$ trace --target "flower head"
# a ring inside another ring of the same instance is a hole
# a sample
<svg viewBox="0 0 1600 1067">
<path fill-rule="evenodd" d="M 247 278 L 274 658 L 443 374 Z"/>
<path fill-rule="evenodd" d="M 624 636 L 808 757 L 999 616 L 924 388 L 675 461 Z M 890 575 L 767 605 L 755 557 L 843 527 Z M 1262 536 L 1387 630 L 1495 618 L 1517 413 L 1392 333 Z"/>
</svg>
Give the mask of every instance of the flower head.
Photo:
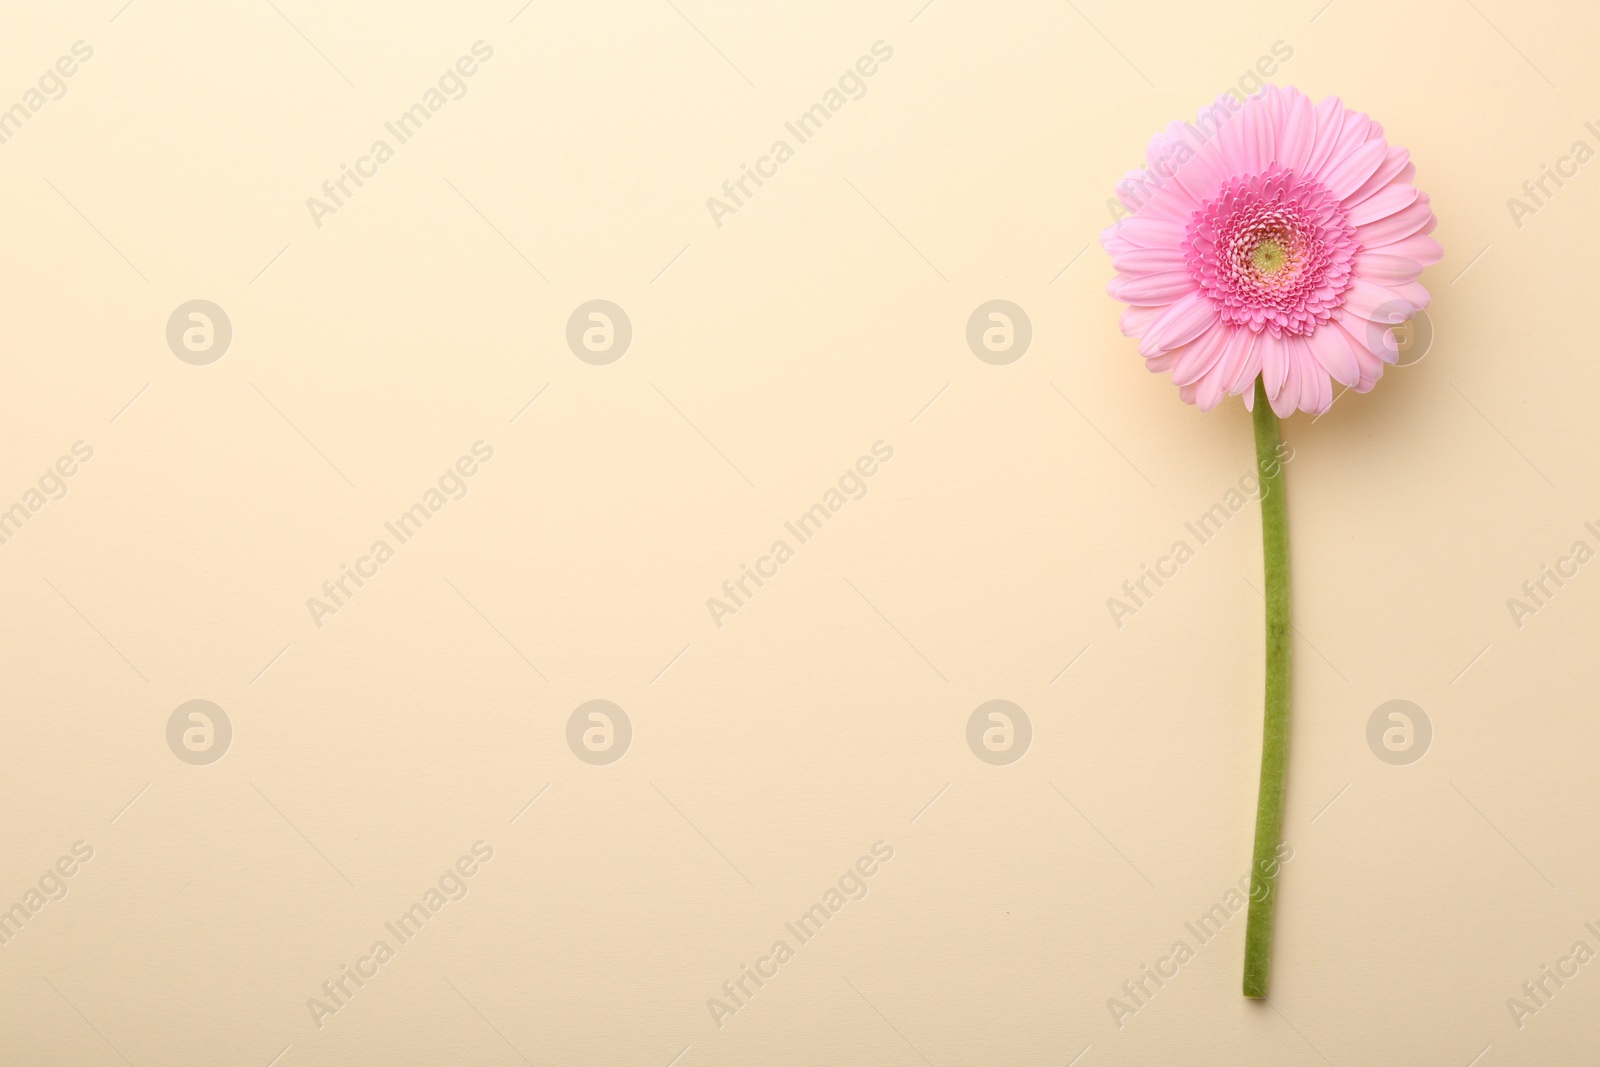
<svg viewBox="0 0 1600 1067">
<path fill-rule="evenodd" d="M 1416 278 L 1442 255 L 1428 198 L 1411 184 L 1415 173 L 1406 149 L 1388 146 L 1380 125 L 1331 96 L 1315 105 L 1297 90 L 1269 86 L 1243 102 L 1228 94 L 1201 112 L 1195 124 L 1174 123 L 1150 141 L 1147 170 L 1130 172 L 1116 189 L 1128 215 L 1101 234 L 1117 274 L 1107 291 L 1129 305 L 1120 322 L 1153 372 L 1170 373 L 1184 400 L 1210 411 L 1227 395 L 1242 395 L 1248 408 L 1259 375 L 1275 414 L 1327 411 L 1333 401 L 1333 382 L 1367 393 L 1399 352 L 1392 327 L 1429 305 L 1429 294 Z"/>
</svg>

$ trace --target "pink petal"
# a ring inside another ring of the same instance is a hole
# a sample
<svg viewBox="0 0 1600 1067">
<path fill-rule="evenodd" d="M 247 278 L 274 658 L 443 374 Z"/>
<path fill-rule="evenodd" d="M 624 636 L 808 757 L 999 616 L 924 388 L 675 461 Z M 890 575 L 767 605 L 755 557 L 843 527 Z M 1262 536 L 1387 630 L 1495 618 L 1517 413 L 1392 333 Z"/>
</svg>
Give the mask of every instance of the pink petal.
<svg viewBox="0 0 1600 1067">
<path fill-rule="evenodd" d="M 1390 216 L 1408 207 L 1418 199 L 1418 190 L 1413 186 L 1401 184 L 1392 184 L 1352 207 L 1346 208 L 1346 216 L 1351 225 L 1358 227 Z"/>
<path fill-rule="evenodd" d="M 1271 406 L 1280 419 L 1292 414 L 1299 403 L 1300 385 L 1300 364 L 1291 348 L 1291 343 L 1295 338 L 1282 338 L 1281 359 L 1284 370 L 1284 376 L 1275 394 L 1269 383 L 1267 391 Z"/>
<path fill-rule="evenodd" d="M 1393 182 L 1409 182 L 1410 178 L 1403 176 L 1408 167 L 1414 176 L 1414 170 L 1409 163 L 1409 151 L 1402 147 L 1390 146 L 1384 159 L 1372 176 L 1344 201 L 1347 208 L 1359 203 Z"/>
<path fill-rule="evenodd" d="M 1181 386 L 1194 383 L 1217 366 L 1225 352 L 1231 329 L 1219 322 L 1215 322 L 1191 342 L 1175 350 L 1180 355 L 1173 367 L 1172 375 L 1174 384 Z"/>
<path fill-rule="evenodd" d="M 1221 368 L 1215 366 L 1196 383 L 1196 403 L 1201 411 L 1210 411 L 1216 408 L 1221 401 L 1227 394 L 1227 379 Z"/>
<path fill-rule="evenodd" d="M 1315 148 L 1317 129 L 1316 113 L 1310 100 L 1296 90 L 1290 88 L 1284 95 L 1284 114 L 1277 147 L 1277 161 L 1285 168 L 1302 173 Z"/>
<path fill-rule="evenodd" d="M 1181 354 L 1187 349 L 1179 349 L 1162 353 L 1146 360 L 1146 369 L 1152 373 L 1169 373 Z"/>
<path fill-rule="evenodd" d="M 1149 274 L 1118 276 L 1108 283 L 1107 290 L 1113 297 L 1126 303 L 1146 305 L 1167 304 L 1196 291 L 1194 279 L 1185 271 L 1169 271 Z"/>
<path fill-rule="evenodd" d="M 1331 161 L 1328 171 L 1320 180 L 1336 200 L 1343 200 L 1363 184 L 1375 171 L 1386 155 L 1387 145 L 1381 140 L 1372 140 L 1364 143 L 1344 158 Z"/>
<path fill-rule="evenodd" d="M 1354 279 L 1345 294 L 1343 310 L 1359 318 L 1386 323 L 1398 323 L 1408 318 L 1414 309 L 1410 302 L 1403 299 L 1393 290 L 1359 277 Z"/>
<path fill-rule="evenodd" d="M 1358 275 L 1385 286 L 1393 286 L 1416 281 L 1424 266 L 1415 260 L 1396 255 L 1364 252 L 1354 257 L 1353 264 Z"/>
<path fill-rule="evenodd" d="M 1415 309 L 1420 310 L 1431 305 L 1431 296 L 1428 290 L 1418 282 L 1413 281 L 1396 285 L 1386 286 L 1401 299 L 1411 304 Z"/>
<path fill-rule="evenodd" d="M 1119 320 L 1119 325 L 1124 336 L 1135 338 L 1142 337 L 1153 323 L 1166 309 L 1167 305 L 1157 305 L 1155 306 L 1130 306 L 1124 310 Z"/>
<path fill-rule="evenodd" d="M 1170 187 L 1170 180 L 1144 170 L 1128 171 L 1114 189 L 1117 199 L 1131 211 L 1156 216 L 1163 216 L 1177 220 L 1186 220 L 1188 212 L 1192 207 L 1176 197 L 1162 194 Z"/>
<path fill-rule="evenodd" d="M 1353 389 L 1361 393 L 1368 392 L 1381 376 L 1385 363 L 1354 337 L 1340 324 L 1335 323 L 1326 328 L 1335 329 L 1344 334 L 1356 357 L 1361 376 Z"/>
<path fill-rule="evenodd" d="M 1371 139 L 1372 123 L 1367 116 L 1359 112 L 1345 111 L 1341 117 L 1342 123 L 1337 133 L 1335 142 L 1321 168 L 1311 175 L 1326 186 L 1328 172 L 1343 162 L 1362 145 Z"/>
<path fill-rule="evenodd" d="M 1289 362 L 1285 339 L 1264 332 L 1257 335 L 1257 349 L 1261 362 L 1261 375 L 1268 397 L 1274 397 L 1282 391 L 1289 368 Z"/>
<path fill-rule="evenodd" d="M 1176 146 L 1182 143 L 1182 138 L 1176 138 L 1167 130 L 1161 130 L 1152 135 L 1147 145 L 1145 160 L 1146 169 L 1151 172 L 1160 175 L 1165 179 L 1166 175 L 1164 169 L 1175 165 L 1180 152 Z"/>
<path fill-rule="evenodd" d="M 1217 310 L 1209 297 L 1197 290 L 1193 290 L 1171 305 L 1152 325 L 1139 345 L 1140 353 L 1148 357 L 1165 350 L 1175 348 L 1194 340 L 1209 326 L 1217 321 Z"/>
<path fill-rule="evenodd" d="M 1248 407 L 1255 380 L 1261 375 L 1262 365 L 1260 335 L 1246 328 L 1235 327 L 1223 360 L 1230 369 L 1229 394 L 1237 395 L 1242 393 L 1246 394 Z"/>
<path fill-rule="evenodd" d="M 1224 127 L 1218 138 L 1218 146 L 1230 171 L 1237 173 L 1259 173 L 1269 166 L 1273 158 L 1274 141 L 1268 106 L 1262 96 L 1249 98 L 1238 116 Z"/>
<path fill-rule="evenodd" d="M 1285 387 L 1285 392 L 1294 398 L 1294 406 L 1310 413 L 1320 413 L 1332 405 L 1332 391 L 1330 378 L 1311 350 L 1311 336 L 1290 338 L 1291 376 Z"/>
<path fill-rule="evenodd" d="M 1423 234 L 1415 234 L 1393 243 L 1371 249 L 1374 253 L 1410 259 L 1426 267 L 1435 264 L 1442 259 L 1443 251 L 1436 240 Z"/>
<path fill-rule="evenodd" d="M 1347 337 L 1330 324 L 1317 329 L 1305 338 L 1309 354 L 1327 374 L 1344 385 L 1353 386 L 1359 381 L 1360 373 L 1357 358 Z"/>
<path fill-rule="evenodd" d="M 1189 143 L 1195 147 L 1195 157 L 1185 166 L 1184 185 L 1208 198 L 1230 174 L 1217 143 L 1217 138 L 1222 128 L 1231 121 L 1235 113 L 1228 105 L 1239 106 L 1230 95 L 1224 94 L 1218 102 L 1201 109 L 1194 124 L 1187 127 Z"/>
<path fill-rule="evenodd" d="M 1398 361 L 1398 339 L 1390 326 L 1364 320 L 1351 316 L 1346 316 L 1332 324 L 1340 327 L 1354 343 L 1383 362 L 1392 364 Z"/>
<path fill-rule="evenodd" d="M 1357 239 L 1363 248 L 1376 248 L 1393 243 L 1418 232 L 1427 233 L 1433 216 L 1427 194 L 1419 194 L 1415 202 L 1403 209 L 1385 218 L 1356 228 Z"/>
<path fill-rule="evenodd" d="M 1098 236 L 1102 246 L 1108 254 L 1115 255 L 1136 247 L 1122 237 L 1115 224 L 1103 229 Z"/>
<path fill-rule="evenodd" d="M 1320 101 L 1316 108 L 1317 129 L 1315 146 L 1303 172 L 1309 175 L 1321 174 L 1334 150 L 1345 123 L 1345 111 L 1342 100 L 1336 96 L 1329 96 Z"/>
<path fill-rule="evenodd" d="M 1112 256 L 1112 267 L 1120 273 L 1131 274 L 1186 270 L 1187 266 L 1183 250 L 1178 247 L 1152 248 L 1139 248 L 1135 247 Z"/>
<path fill-rule="evenodd" d="M 1185 236 L 1185 226 L 1169 218 L 1139 214 L 1121 220 L 1112 227 L 1112 231 L 1133 246 L 1150 248 L 1181 247 Z"/>
<path fill-rule="evenodd" d="M 1209 195 L 1216 187 L 1208 183 L 1207 176 L 1213 168 L 1212 158 L 1205 153 L 1205 144 L 1198 133 L 1189 125 L 1173 121 L 1162 138 L 1164 151 L 1168 153 L 1164 161 L 1152 161 L 1150 166 L 1159 175 L 1169 178 L 1170 182 L 1181 191 L 1189 205 L 1197 206 L 1202 197 Z M 1156 142 L 1153 138 L 1152 149 Z"/>
<path fill-rule="evenodd" d="M 1330 408 L 1333 402 L 1332 379 L 1319 367 L 1306 366 L 1302 382 L 1301 409 L 1313 414 L 1322 414 Z M 1352 380 L 1360 380 L 1358 375 Z"/>
</svg>

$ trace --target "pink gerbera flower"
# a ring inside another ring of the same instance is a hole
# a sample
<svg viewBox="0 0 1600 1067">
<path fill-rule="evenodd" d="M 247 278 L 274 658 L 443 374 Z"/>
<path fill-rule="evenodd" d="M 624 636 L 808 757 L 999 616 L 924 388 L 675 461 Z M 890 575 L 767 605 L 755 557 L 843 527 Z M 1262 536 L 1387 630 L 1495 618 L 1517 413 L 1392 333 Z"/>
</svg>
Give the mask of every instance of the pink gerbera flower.
<svg viewBox="0 0 1600 1067">
<path fill-rule="evenodd" d="M 1137 338 L 1150 371 L 1171 374 L 1183 400 L 1208 411 L 1232 393 L 1251 407 L 1258 375 L 1274 412 L 1282 418 L 1297 409 L 1321 414 L 1334 402 L 1333 382 L 1366 393 L 1399 354 L 1392 327 L 1429 305 L 1429 294 L 1416 278 L 1442 255 L 1428 198 L 1411 184 L 1415 173 L 1406 149 L 1389 146 L 1378 123 L 1329 96 L 1316 105 L 1296 89 L 1270 86 L 1243 102 L 1225 93 L 1192 124 L 1173 123 L 1150 141 L 1147 170 L 1130 172 L 1116 189 L 1129 214 L 1101 234 L 1117 274 L 1107 290 L 1129 306 L 1120 319 L 1124 334 Z"/>
</svg>

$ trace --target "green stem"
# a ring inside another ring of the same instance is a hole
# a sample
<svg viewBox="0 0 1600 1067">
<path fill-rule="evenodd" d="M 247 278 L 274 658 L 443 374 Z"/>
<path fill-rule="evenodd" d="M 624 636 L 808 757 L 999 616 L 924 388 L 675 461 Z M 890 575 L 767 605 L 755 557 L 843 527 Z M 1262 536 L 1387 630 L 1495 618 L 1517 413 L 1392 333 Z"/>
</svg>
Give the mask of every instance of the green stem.
<svg viewBox="0 0 1600 1067">
<path fill-rule="evenodd" d="M 1268 401 L 1262 380 L 1256 380 L 1253 417 L 1261 496 L 1266 617 L 1266 667 L 1264 728 L 1251 880 L 1251 898 L 1247 920 L 1243 988 L 1245 997 L 1265 998 L 1268 990 L 1276 894 L 1275 890 L 1286 778 L 1291 676 L 1291 642 L 1287 511 L 1279 449 L 1279 421 Z"/>
</svg>

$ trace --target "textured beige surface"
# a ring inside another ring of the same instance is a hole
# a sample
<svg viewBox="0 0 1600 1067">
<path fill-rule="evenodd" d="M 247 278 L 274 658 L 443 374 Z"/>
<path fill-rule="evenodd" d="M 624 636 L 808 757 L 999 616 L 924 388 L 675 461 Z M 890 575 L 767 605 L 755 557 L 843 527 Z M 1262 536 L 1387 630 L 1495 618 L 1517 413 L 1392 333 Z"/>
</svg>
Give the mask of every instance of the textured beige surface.
<svg viewBox="0 0 1600 1067">
<path fill-rule="evenodd" d="M 1520 219 L 1506 202 L 1584 141 L 1600 150 L 1595 11 L 1577 2 L 1284 3 L 723 4 L 712 2 L 399 4 L 106 2 L 10 5 L 0 26 L 0 107 L 23 103 L 0 151 L 6 225 L 0 505 L 31 513 L 0 548 L 6 737 L 0 767 L 0 904 L 40 905 L 0 948 L 0 1063 L 36 1065 L 632 1064 L 1543 1065 L 1589 1063 L 1600 1040 L 1600 962 L 1567 962 L 1576 940 L 1600 951 L 1594 650 L 1600 570 L 1588 563 L 1520 621 L 1506 603 L 1600 527 L 1594 307 L 1600 164 L 1587 163 Z M 1202 416 L 1142 368 L 1105 292 L 1107 194 L 1155 130 L 1244 79 L 1262 57 L 1279 80 L 1371 112 L 1413 154 L 1448 254 L 1427 275 L 1437 339 L 1426 358 L 1286 429 L 1298 631 L 1287 839 L 1272 1006 L 1239 997 L 1242 916 L 1203 943 L 1188 929 L 1246 873 L 1253 816 L 1262 670 L 1259 532 L 1253 503 L 1200 546 L 1184 528 L 1234 488 L 1252 464 L 1249 418 L 1237 401 Z M 1034 336 L 1021 360 L 996 367 L 968 350 L 967 317 L 992 298 L 1025 308 Z M 1391 766 L 1367 747 L 1368 717 L 1395 698 L 1423 708 L 1434 733 L 1425 759 Z M 568 316 L 594 298 L 625 308 L 633 338 L 621 360 L 592 366 L 567 348 Z M 1021 761 L 991 766 L 967 747 L 972 710 L 997 698 L 1024 708 L 1033 736 Z M 621 761 L 590 766 L 567 745 L 568 716 L 597 698 L 624 708 L 633 736 Z M 168 349 L 168 317 L 196 298 L 224 308 L 234 335 L 222 359 L 193 366 Z M 233 732 L 223 759 L 195 766 L 167 744 L 169 717 L 192 699 L 223 708 Z M 1119 629 L 1105 602 L 1186 537 L 1195 554 Z M 1108 1002 L 1182 940 L 1193 956 L 1118 1026 Z M 393 554 L 317 625 L 306 603 L 382 539 Z M 873 72 L 804 145 L 786 129 L 865 56 Z M 1519 1026 L 1507 1004 L 1544 966 L 1578 970 Z M 429 120 L 403 144 L 387 129 L 464 58 Z M 849 499 L 805 544 L 785 529 L 844 478 Z M 756 965 L 777 971 L 717 1025 L 707 1001 Z M 717 626 L 706 602 L 758 564 L 773 574 Z M 332 1014 L 307 1006 L 347 966 L 376 972 Z M 758 163 L 772 176 L 717 220 L 705 201 Z M 385 529 L 445 478 L 437 513 L 405 544 Z M 787 928 L 843 880 L 836 913 L 806 942 Z M 371 175 L 317 216 L 306 205 L 348 166 Z M 27 95 L 80 40 L 93 54 L 70 77 Z M 404 943 L 385 925 L 430 899 L 440 906 Z"/>
</svg>

